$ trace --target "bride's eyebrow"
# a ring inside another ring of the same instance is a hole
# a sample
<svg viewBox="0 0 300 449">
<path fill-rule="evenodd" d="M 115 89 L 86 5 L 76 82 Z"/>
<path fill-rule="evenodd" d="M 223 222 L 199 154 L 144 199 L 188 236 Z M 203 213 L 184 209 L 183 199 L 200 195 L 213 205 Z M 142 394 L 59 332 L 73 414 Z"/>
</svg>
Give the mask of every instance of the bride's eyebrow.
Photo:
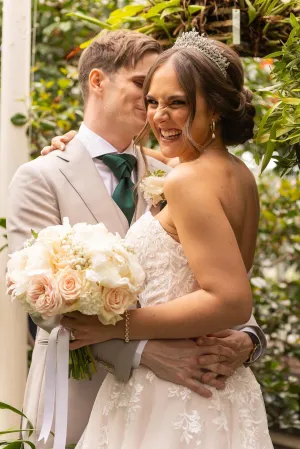
<svg viewBox="0 0 300 449">
<path fill-rule="evenodd" d="M 177 94 L 179 95 L 174 95 L 167 97 L 167 100 L 169 101 L 176 100 L 174 99 L 179 100 L 177 99 L 182 100 L 186 100 L 186 96 L 184 95 L 183 95 Z M 155 99 L 155 97 L 149 94 L 147 94 L 146 97 L 146 99 L 151 99 L 151 100 Z"/>
</svg>

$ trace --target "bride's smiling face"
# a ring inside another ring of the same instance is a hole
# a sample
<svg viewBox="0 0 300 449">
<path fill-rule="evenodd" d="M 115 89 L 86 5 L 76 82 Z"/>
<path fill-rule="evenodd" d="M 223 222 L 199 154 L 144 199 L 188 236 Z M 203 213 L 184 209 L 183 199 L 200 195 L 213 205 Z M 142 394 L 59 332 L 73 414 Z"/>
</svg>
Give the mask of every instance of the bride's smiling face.
<svg viewBox="0 0 300 449">
<path fill-rule="evenodd" d="M 148 92 L 146 96 L 147 112 L 147 118 L 150 125 L 160 146 L 160 150 L 164 156 L 170 158 L 179 157 L 182 162 L 195 159 L 198 155 L 189 141 L 185 138 L 184 131 L 189 119 L 190 113 L 190 108 L 186 93 L 180 84 L 175 70 L 171 60 L 169 60 L 157 69 L 153 75 Z M 196 107 L 195 116 L 189 131 L 191 138 L 199 147 L 209 140 L 211 136 L 210 126 L 213 118 L 213 114 L 209 109 L 203 95 L 197 90 L 196 99 Z"/>
</svg>

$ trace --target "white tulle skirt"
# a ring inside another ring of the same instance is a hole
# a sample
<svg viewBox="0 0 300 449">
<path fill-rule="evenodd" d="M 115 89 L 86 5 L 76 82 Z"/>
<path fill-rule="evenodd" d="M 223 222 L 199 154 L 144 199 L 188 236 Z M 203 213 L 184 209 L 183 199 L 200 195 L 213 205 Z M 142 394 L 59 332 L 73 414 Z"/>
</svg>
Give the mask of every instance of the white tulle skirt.
<svg viewBox="0 0 300 449">
<path fill-rule="evenodd" d="M 141 366 L 133 372 L 132 378 L 126 383 L 118 382 L 110 373 L 106 378 L 97 396 L 88 425 L 76 449 L 269 449 L 273 448 L 268 429 L 265 409 L 260 387 L 250 369 L 242 367 L 227 381 L 225 390 L 221 391 L 210 388 L 214 395 L 209 399 L 203 398 L 186 388 L 160 379 L 145 367 Z"/>
</svg>

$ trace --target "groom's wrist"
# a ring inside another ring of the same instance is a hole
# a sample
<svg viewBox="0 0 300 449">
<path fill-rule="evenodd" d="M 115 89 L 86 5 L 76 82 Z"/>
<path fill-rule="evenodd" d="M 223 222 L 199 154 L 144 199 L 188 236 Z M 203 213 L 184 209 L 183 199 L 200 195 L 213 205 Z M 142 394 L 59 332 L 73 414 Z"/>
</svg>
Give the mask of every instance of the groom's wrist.
<svg viewBox="0 0 300 449">
<path fill-rule="evenodd" d="M 261 348 L 260 341 L 256 334 L 250 331 L 246 330 L 244 330 L 244 333 L 248 335 L 252 342 L 252 348 L 249 354 L 249 356 L 247 360 L 245 362 L 245 366 L 248 366 L 253 363 L 257 360 L 261 352 Z"/>
</svg>

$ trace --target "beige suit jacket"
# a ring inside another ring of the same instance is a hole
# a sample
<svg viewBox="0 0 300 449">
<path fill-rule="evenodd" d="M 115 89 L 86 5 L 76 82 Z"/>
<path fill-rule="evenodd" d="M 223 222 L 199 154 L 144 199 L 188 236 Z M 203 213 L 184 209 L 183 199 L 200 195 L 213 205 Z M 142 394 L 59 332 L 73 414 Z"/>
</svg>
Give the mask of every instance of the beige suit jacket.
<svg viewBox="0 0 300 449">
<path fill-rule="evenodd" d="M 25 241 L 30 237 L 31 228 L 38 232 L 47 226 L 61 224 L 63 217 L 69 217 L 71 225 L 81 222 L 93 224 L 102 221 L 111 232 L 117 232 L 124 237 L 128 229 L 127 219 L 109 195 L 92 159 L 79 139 L 74 138 L 64 153 L 56 151 L 44 157 L 40 157 L 21 166 L 14 175 L 9 190 L 9 209 L 7 219 L 9 250 L 11 252 L 21 249 Z M 73 443 L 78 441 L 87 423 L 93 404 L 106 372 L 101 366 L 116 374 L 119 379 L 125 380 L 129 378 L 133 359 L 138 342 L 126 344 L 118 339 L 104 344 L 95 345 L 98 363 L 98 371 L 91 381 L 78 381 L 70 380 L 69 387 L 68 443 Z M 36 428 L 40 430 L 43 410 L 42 395 L 44 380 L 44 371 L 48 334 L 45 330 L 39 328 L 26 388 L 24 404 L 24 411 Z M 146 203 L 142 195 L 139 194 L 134 221 L 146 211 Z M 148 158 L 149 170 L 161 168 L 168 172 L 169 168 L 152 158 Z M 138 180 L 145 174 L 145 165 L 140 152 L 138 158 Z M 44 448 L 43 443 L 38 443 L 38 448 Z M 51 441 L 45 447 L 51 447 Z"/>
<path fill-rule="evenodd" d="M 103 222 L 111 232 L 117 232 L 124 237 L 128 229 L 128 223 L 122 212 L 111 198 L 89 154 L 81 142 L 75 137 L 64 152 L 55 151 L 44 157 L 40 157 L 21 166 L 17 171 L 11 183 L 9 191 L 9 210 L 7 220 L 8 239 L 10 252 L 22 249 L 25 240 L 30 237 L 31 228 L 38 232 L 47 226 L 61 224 L 63 217 L 69 217 L 71 225 L 81 222 L 94 223 Z M 75 381 L 70 379 L 69 386 L 68 443 L 77 443 L 87 423 L 93 404 L 106 372 L 101 367 L 91 381 Z M 45 330 L 39 328 L 26 388 L 24 404 L 24 412 L 39 431 L 41 426 L 43 403 L 44 372 L 48 334 Z M 120 380 L 129 380 L 133 358 L 138 342 L 126 344 L 118 339 L 93 346 L 97 355 L 98 365 L 115 374 Z M 134 221 L 145 212 L 146 203 L 142 195 L 139 195 Z M 154 170 L 159 168 L 167 171 L 171 169 L 153 158 L 148 158 L 149 170 Z M 140 152 L 138 158 L 138 181 L 145 174 L 145 165 Z M 247 325 L 256 326 L 256 331 L 261 333 L 253 317 Z M 37 449 L 44 448 L 43 443 L 37 443 Z M 45 447 L 49 447 L 50 441 Z"/>
</svg>

